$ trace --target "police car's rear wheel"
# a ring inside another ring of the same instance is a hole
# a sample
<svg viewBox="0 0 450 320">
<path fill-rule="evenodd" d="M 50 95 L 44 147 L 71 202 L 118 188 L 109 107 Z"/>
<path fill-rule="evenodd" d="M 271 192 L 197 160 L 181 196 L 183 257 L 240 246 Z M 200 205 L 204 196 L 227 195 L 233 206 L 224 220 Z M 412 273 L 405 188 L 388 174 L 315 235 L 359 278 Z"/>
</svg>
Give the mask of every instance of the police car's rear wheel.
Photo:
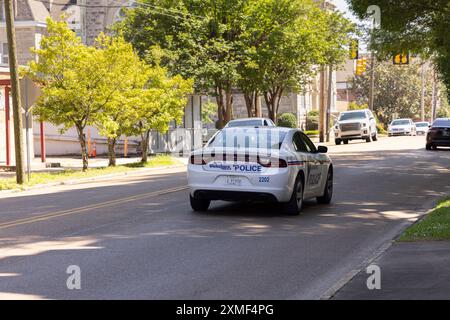
<svg viewBox="0 0 450 320">
<path fill-rule="evenodd" d="M 291 198 L 288 202 L 284 204 L 284 212 L 289 215 L 299 215 L 302 208 L 303 202 L 303 182 L 300 176 L 299 176 L 296 181 L 294 189 Z"/>
<path fill-rule="evenodd" d="M 209 207 L 210 203 L 210 200 L 195 198 L 190 195 L 190 200 L 191 208 L 195 211 L 207 211 Z"/>
<path fill-rule="evenodd" d="M 326 184 L 324 190 L 323 196 L 319 197 L 316 198 L 317 202 L 321 204 L 330 204 L 332 199 L 333 189 L 333 172 L 331 167 L 328 172 Z"/>
</svg>

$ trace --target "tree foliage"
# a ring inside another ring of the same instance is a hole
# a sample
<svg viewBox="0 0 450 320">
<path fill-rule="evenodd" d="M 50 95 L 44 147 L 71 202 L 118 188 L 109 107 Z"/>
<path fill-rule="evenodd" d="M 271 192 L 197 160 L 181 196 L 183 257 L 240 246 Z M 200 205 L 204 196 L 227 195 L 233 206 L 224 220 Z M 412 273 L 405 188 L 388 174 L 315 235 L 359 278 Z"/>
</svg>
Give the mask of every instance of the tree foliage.
<svg viewBox="0 0 450 320">
<path fill-rule="evenodd" d="M 409 50 L 412 54 L 416 54 L 426 58 L 432 57 L 436 63 L 438 67 L 448 92 L 450 92 L 450 39 L 449 35 L 450 25 L 450 0 L 416 0 L 402 1 L 380 0 L 347 0 L 352 10 L 361 18 L 366 17 L 366 11 L 369 5 L 378 5 L 381 9 L 381 29 L 374 32 L 374 40 L 372 45 L 378 52 L 378 54 L 383 60 L 387 58 L 391 61 L 393 53 L 397 54 Z"/>
<path fill-rule="evenodd" d="M 420 119 L 421 97 L 421 69 L 420 64 L 412 64 L 408 66 L 396 66 L 388 62 L 380 65 L 375 74 L 374 110 L 380 122 L 386 125 L 392 120 L 392 114 L 398 114 L 399 117 Z M 369 75 L 367 75 L 355 78 L 352 85 L 357 99 L 356 103 L 362 105 L 368 101 L 368 95 L 370 83 Z M 425 107 L 425 118 L 431 119 L 432 91 L 432 73 L 429 69 L 425 77 L 426 84 Z M 443 94 L 440 98 L 444 109 L 446 104 Z"/>
<path fill-rule="evenodd" d="M 293 128 L 297 128 L 297 119 L 295 115 L 291 113 L 285 113 L 281 114 L 278 120 L 278 126 L 282 127 Z"/>
<path fill-rule="evenodd" d="M 164 53 L 161 62 L 171 73 L 176 73 L 194 79 L 197 92 L 214 94 L 217 102 L 219 126 L 222 126 L 233 117 L 233 89 L 238 88 L 244 93 L 249 115 L 255 115 L 256 102 L 259 95 L 264 96 L 270 117 L 276 121 L 281 96 L 289 91 L 300 91 L 321 64 L 338 64 L 346 57 L 349 34 L 353 29 L 350 23 L 339 14 L 326 12 L 320 9 L 314 1 L 308 0 L 145 0 L 143 5 L 128 11 L 126 18 L 117 27 L 134 46 L 142 57 L 148 60 L 148 54 L 154 46 L 161 47 Z M 153 9 L 155 5 L 162 7 L 167 15 Z"/>
<path fill-rule="evenodd" d="M 181 118 L 187 99 L 187 93 L 191 92 L 192 81 L 184 79 L 180 76 L 169 77 L 165 69 L 158 66 L 151 66 L 143 62 L 135 52 L 132 46 L 120 36 L 113 38 L 100 33 L 93 47 L 88 47 L 82 44 L 80 39 L 70 30 L 65 22 L 56 22 L 49 18 L 47 22 L 48 35 L 44 36 L 40 44 L 40 48 L 31 50 L 38 56 L 38 61 L 31 61 L 23 72 L 42 87 L 42 93 L 34 107 L 34 112 L 41 120 L 48 121 L 58 126 L 64 131 L 72 127 L 76 128 L 80 144 L 83 162 L 83 170 L 88 169 L 88 158 L 85 133 L 86 125 L 96 126 L 101 134 L 108 138 L 110 165 L 115 165 L 115 143 L 122 134 L 139 134 L 144 130 L 156 129 L 162 131 L 167 130 L 169 122 Z M 157 60 L 157 52 L 153 50 L 153 60 Z M 146 160 L 147 145 L 142 158 Z"/>
</svg>

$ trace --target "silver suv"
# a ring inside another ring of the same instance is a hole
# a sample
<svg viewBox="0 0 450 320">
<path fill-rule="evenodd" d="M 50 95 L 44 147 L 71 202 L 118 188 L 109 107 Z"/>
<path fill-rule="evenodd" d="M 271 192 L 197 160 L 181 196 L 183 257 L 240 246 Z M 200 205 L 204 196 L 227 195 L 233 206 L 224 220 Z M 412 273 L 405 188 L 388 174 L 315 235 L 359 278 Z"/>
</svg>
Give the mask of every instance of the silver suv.
<svg viewBox="0 0 450 320">
<path fill-rule="evenodd" d="M 335 137 L 335 141 L 336 145 L 340 145 L 342 142 L 347 145 L 350 140 L 360 140 L 358 139 L 366 140 L 366 142 L 377 141 L 378 137 L 378 133 L 375 118 L 372 112 L 368 108 L 363 110 L 359 110 L 342 112 L 339 117 L 334 127 Z"/>
</svg>

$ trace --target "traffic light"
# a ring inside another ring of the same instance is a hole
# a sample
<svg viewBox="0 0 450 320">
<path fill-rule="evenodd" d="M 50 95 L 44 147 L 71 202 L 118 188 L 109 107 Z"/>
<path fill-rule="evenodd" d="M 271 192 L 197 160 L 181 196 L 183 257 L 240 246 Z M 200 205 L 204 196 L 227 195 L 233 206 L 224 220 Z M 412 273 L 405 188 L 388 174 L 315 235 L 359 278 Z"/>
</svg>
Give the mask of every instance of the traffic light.
<svg viewBox="0 0 450 320">
<path fill-rule="evenodd" d="M 396 65 L 409 65 L 410 61 L 410 57 L 409 53 L 401 53 L 403 54 L 398 54 L 394 56 L 393 60 L 393 64 Z"/>
<path fill-rule="evenodd" d="M 367 68 L 367 58 L 363 57 L 363 58 L 357 60 L 356 67 L 356 75 L 359 76 L 365 73 Z"/>
<path fill-rule="evenodd" d="M 352 39 L 350 43 L 350 59 L 354 60 L 359 59 L 359 41 L 356 39 Z"/>
</svg>

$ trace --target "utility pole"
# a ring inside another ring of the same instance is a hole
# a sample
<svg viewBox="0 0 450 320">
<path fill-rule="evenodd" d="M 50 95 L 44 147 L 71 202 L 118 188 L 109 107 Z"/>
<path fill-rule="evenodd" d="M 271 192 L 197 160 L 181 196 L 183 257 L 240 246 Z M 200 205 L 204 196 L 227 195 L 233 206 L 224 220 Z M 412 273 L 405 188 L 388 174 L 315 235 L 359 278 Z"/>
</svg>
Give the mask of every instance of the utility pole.
<svg viewBox="0 0 450 320">
<path fill-rule="evenodd" d="M 325 87 L 325 66 L 321 66 L 320 77 L 320 87 L 319 108 L 319 141 L 324 143 L 325 139 Z"/>
<path fill-rule="evenodd" d="M 381 28 L 381 11 L 380 6 L 372 5 L 367 8 L 367 12 L 371 17 L 372 26 L 371 24 L 370 45 L 372 46 L 373 42 L 373 38 L 374 30 Z M 372 112 L 374 109 L 374 102 L 375 80 L 375 76 L 376 58 L 374 50 L 372 48 L 371 53 L 371 66 L 370 77 L 369 100 L 369 108 Z"/>
<path fill-rule="evenodd" d="M 425 63 L 422 63 L 421 68 L 421 121 L 425 121 Z"/>
<path fill-rule="evenodd" d="M 374 109 L 374 98 L 375 78 L 375 55 L 372 49 L 371 56 L 371 63 L 370 80 L 369 99 L 369 108 L 372 112 Z"/>
<path fill-rule="evenodd" d="M 436 118 L 437 100 L 437 94 L 436 77 L 436 73 L 434 69 L 433 68 L 432 81 L 432 117 L 431 122 L 435 122 L 434 121 Z"/>
<path fill-rule="evenodd" d="M 331 63 L 328 68 L 329 68 L 328 83 L 327 107 L 326 110 L 326 122 L 325 120 L 326 128 L 326 142 L 330 142 L 330 121 L 331 113 L 332 93 L 332 87 L 333 67 Z"/>
<path fill-rule="evenodd" d="M 22 110 L 20 98 L 20 91 L 18 73 L 17 65 L 16 48 L 14 22 L 14 18 L 12 0 L 5 0 L 5 9 L 6 21 L 7 37 L 9 53 L 9 61 L 11 82 L 14 124 L 15 148 L 16 180 L 18 184 L 23 184 L 25 175 L 23 161 L 23 149 L 22 118 Z"/>
</svg>

